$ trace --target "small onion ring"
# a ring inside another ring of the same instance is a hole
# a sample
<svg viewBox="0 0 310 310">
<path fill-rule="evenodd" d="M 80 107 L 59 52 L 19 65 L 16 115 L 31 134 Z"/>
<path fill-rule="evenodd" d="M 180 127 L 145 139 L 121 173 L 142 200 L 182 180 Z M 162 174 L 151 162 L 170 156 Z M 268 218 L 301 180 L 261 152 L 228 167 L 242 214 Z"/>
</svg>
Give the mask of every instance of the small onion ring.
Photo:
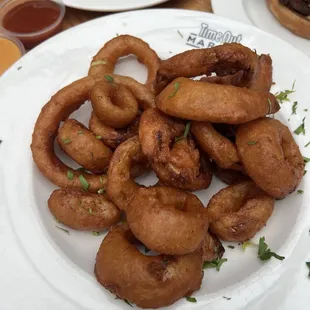
<svg viewBox="0 0 310 310">
<path fill-rule="evenodd" d="M 251 181 L 245 181 L 227 187 L 221 190 L 211 198 L 207 207 L 210 223 L 210 231 L 216 235 L 221 239 L 227 241 L 235 241 L 242 242 L 252 238 L 259 231 L 265 226 L 273 211 L 275 202 L 273 198 L 270 197 L 259 188 Z"/>
</svg>

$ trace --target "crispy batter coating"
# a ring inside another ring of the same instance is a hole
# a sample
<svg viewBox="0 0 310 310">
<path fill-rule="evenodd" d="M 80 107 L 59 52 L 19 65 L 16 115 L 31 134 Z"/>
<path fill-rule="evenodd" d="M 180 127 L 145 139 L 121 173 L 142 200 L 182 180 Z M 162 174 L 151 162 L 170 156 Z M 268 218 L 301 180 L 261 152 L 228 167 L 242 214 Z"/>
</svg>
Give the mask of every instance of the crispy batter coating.
<svg viewBox="0 0 310 310">
<path fill-rule="evenodd" d="M 148 69 L 148 76 L 147 80 L 145 84 L 147 88 L 153 91 L 155 84 L 156 75 L 160 64 L 160 60 L 157 55 L 155 51 L 151 49 L 149 45 L 141 39 L 128 35 L 121 35 L 114 38 L 106 43 L 93 58 L 88 74 L 90 76 L 98 76 L 102 77 L 106 74 L 114 73 L 114 69 L 119 58 L 133 54 L 137 57 L 139 62 L 143 63 Z"/>
<path fill-rule="evenodd" d="M 274 199 L 266 194 L 251 181 L 245 181 L 227 187 L 221 190 L 211 198 L 207 207 L 210 223 L 210 231 L 223 240 L 228 241 L 235 241 L 242 242 L 252 238 L 259 231 L 265 226 L 267 221 L 272 214 L 274 207 Z"/>
<path fill-rule="evenodd" d="M 218 166 L 224 169 L 231 169 L 240 170 L 240 161 L 235 144 L 229 140 L 229 139 L 222 135 L 216 130 L 214 128 L 211 123 L 207 122 L 201 122 L 193 121 L 191 127 L 191 131 L 198 142 L 203 151 L 207 153 L 211 159 L 215 161 Z"/>
<path fill-rule="evenodd" d="M 51 195 L 48 201 L 48 206 L 53 216 L 63 224 L 77 230 L 94 231 L 103 231 L 119 221 L 120 217 L 120 211 L 115 205 L 115 204 L 108 200 L 105 195 L 89 193 L 83 190 L 65 188 L 63 189 L 55 190 Z"/>
<path fill-rule="evenodd" d="M 110 199 L 122 210 L 126 210 L 130 202 L 134 197 L 137 191 L 141 186 L 136 184 L 130 173 L 132 167 L 134 163 L 144 163 L 146 158 L 144 157 L 139 140 L 137 136 L 136 136 L 129 139 L 118 146 L 114 153 L 110 162 L 108 173 L 107 190 L 107 194 Z"/>
<path fill-rule="evenodd" d="M 225 251 L 225 249 L 223 246 L 221 242 L 217 237 L 217 236 L 213 234 L 209 231 L 208 230 L 203 241 L 202 249 L 203 251 L 203 261 L 211 261 L 222 257 Z"/>
<path fill-rule="evenodd" d="M 183 123 L 165 115 L 156 109 L 150 109 L 142 113 L 139 130 L 139 136 L 144 154 L 146 155 L 160 180 L 161 184 L 191 191 L 209 187 L 212 177 L 212 173 L 207 160 L 202 157 L 190 137 L 179 140 L 175 143 L 175 138 L 184 135 L 185 127 Z"/>
<path fill-rule="evenodd" d="M 200 247 L 208 228 L 208 221 L 204 211 L 204 206 L 195 195 L 179 190 L 173 188 L 157 186 L 159 187 L 145 188 L 139 189 L 126 211 L 127 219 L 129 226 L 136 238 L 152 250 L 159 253 L 171 255 L 180 255 L 189 253 L 195 251 Z"/>
<path fill-rule="evenodd" d="M 304 162 L 298 146 L 295 141 L 289 129 L 278 120 L 267 118 L 262 118 L 243 125 L 238 128 L 236 138 L 236 142 L 239 154 L 245 169 L 247 173 L 259 187 L 271 196 L 280 199 L 293 192 L 302 179 L 304 171 Z"/>
<path fill-rule="evenodd" d="M 215 165 L 214 169 L 214 173 L 218 179 L 227 184 L 230 185 L 243 181 L 251 179 L 246 175 L 243 168 L 242 171 L 241 171 L 229 169 L 223 169 Z"/>
<path fill-rule="evenodd" d="M 103 241 L 96 257 L 95 274 L 99 283 L 115 295 L 122 299 L 126 299 L 131 302 L 142 308 L 158 308 L 170 305 L 179 299 L 185 296 L 190 296 L 192 292 L 200 288 L 203 276 L 202 267 L 202 255 L 201 251 L 196 251 L 189 254 L 177 256 L 167 256 L 163 255 L 155 256 L 146 256 L 139 252 L 134 246 L 135 238 L 127 225 L 113 227 Z"/>
<path fill-rule="evenodd" d="M 57 138 L 57 141 L 62 150 L 67 153 L 70 157 L 83 167 L 88 170 L 96 174 L 104 172 L 109 163 L 112 156 L 112 151 L 106 146 L 90 131 L 81 123 L 73 119 L 69 119 L 64 122 L 62 127 L 60 127 Z"/>
<path fill-rule="evenodd" d="M 166 87 L 156 98 L 156 104 L 157 108 L 168 115 L 180 118 L 199 121 L 206 121 L 216 123 L 241 124 L 269 114 L 275 114 L 280 108 L 280 107 L 274 95 L 270 93 L 251 90 L 252 89 L 241 88 L 229 85 L 222 85 L 196 81 L 184 78 L 177 78 Z"/>
<path fill-rule="evenodd" d="M 112 83 L 100 82 L 95 85 L 92 89 L 90 95 L 92 106 L 97 117 L 105 124 L 111 127 L 118 128 L 123 128 L 127 126 L 134 121 L 138 114 L 138 103 L 135 97 L 126 87 Z"/>
</svg>

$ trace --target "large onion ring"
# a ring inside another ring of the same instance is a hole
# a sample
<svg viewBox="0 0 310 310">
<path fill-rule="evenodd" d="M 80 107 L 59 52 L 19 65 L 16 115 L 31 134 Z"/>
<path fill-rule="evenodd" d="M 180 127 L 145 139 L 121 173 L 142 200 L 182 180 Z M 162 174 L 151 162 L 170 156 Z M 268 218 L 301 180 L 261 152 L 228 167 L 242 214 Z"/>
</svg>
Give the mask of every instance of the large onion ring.
<svg viewBox="0 0 310 310">
<path fill-rule="evenodd" d="M 216 123 L 239 124 L 264 116 L 268 114 L 272 114 L 278 111 L 280 107 L 274 95 L 267 92 L 261 92 L 229 85 L 222 85 L 196 81 L 184 78 L 178 78 L 168 85 L 156 98 L 156 106 L 163 112 L 171 116 L 187 119 L 201 121 L 206 121 Z"/>
<path fill-rule="evenodd" d="M 159 253 L 171 255 L 180 255 L 189 253 L 195 251 L 200 247 L 208 228 L 208 221 L 204 211 L 204 206 L 195 195 L 179 190 L 172 188 L 160 187 L 142 188 L 137 191 L 135 196 L 126 210 L 127 219 L 129 226 L 136 238 L 152 250 Z"/>
<path fill-rule="evenodd" d="M 88 75 L 93 76 L 97 76 L 102 77 L 106 74 L 113 73 L 117 61 L 120 57 L 127 56 L 133 54 L 137 56 L 139 61 L 145 65 L 148 69 L 148 77 L 145 84 L 152 92 L 155 85 L 156 74 L 160 64 L 160 60 L 155 52 L 147 43 L 140 39 L 129 35 L 121 35 L 107 42 L 103 47 L 93 58 L 91 65 L 89 69 Z"/>
<path fill-rule="evenodd" d="M 294 190 L 298 185 L 303 177 L 304 169 L 304 162 L 298 146 L 294 140 L 290 130 L 278 120 L 267 118 L 262 118 L 240 126 L 237 131 L 236 139 L 236 143 L 238 151 L 245 169 L 247 173 L 259 187 L 271 196 L 279 199 L 283 198 Z"/>
<path fill-rule="evenodd" d="M 95 274 L 99 283 L 111 292 L 120 298 L 125 299 L 133 303 L 142 308 L 157 308 L 170 305 L 179 299 L 185 296 L 190 296 L 192 292 L 200 288 L 203 276 L 202 267 L 202 253 L 198 251 L 193 252 L 189 254 L 178 256 L 146 256 L 139 252 L 132 243 L 135 243 L 135 238 L 127 225 L 113 227 L 103 241 L 97 254 L 95 269 Z"/>
<path fill-rule="evenodd" d="M 270 197 L 255 185 L 255 183 L 251 181 L 246 181 L 229 186 L 223 189 L 213 196 L 209 202 L 207 209 L 210 221 L 210 231 L 217 235 L 221 239 L 227 241 L 235 241 L 242 242 L 252 238 L 260 230 L 265 226 L 267 221 L 272 214 L 274 207 L 274 199 Z"/>
</svg>

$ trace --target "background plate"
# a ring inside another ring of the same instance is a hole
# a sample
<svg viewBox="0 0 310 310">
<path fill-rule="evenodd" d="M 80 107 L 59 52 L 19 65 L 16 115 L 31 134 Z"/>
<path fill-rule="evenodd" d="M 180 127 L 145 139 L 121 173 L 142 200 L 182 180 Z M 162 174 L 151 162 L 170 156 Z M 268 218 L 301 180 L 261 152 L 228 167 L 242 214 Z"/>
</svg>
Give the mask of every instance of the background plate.
<svg viewBox="0 0 310 310">
<path fill-rule="evenodd" d="M 74 8 L 92 11 L 100 11 L 111 12 L 131 10 L 143 8 L 148 7 L 169 1 L 170 0 L 64 0 L 65 5 Z"/>
<path fill-rule="evenodd" d="M 50 39 L 27 54 L 7 71 L 0 79 L 0 138 L 3 142 L 0 147 L 0 252 L 1 256 L 0 309 L 93 309 L 123 309 L 127 306 L 99 285 L 93 275 L 94 259 L 103 236 L 95 237 L 91 233 L 72 231 L 68 235 L 55 227 L 56 223 L 47 208 L 46 202 L 54 187 L 38 171 L 32 160 L 30 149 L 31 136 L 36 119 L 42 107 L 56 91 L 73 81 L 86 75 L 92 57 L 104 43 L 119 34 L 126 33 L 140 37 L 151 45 L 163 59 L 193 47 L 204 47 L 222 43 L 218 38 L 223 37 L 225 42 L 237 41 L 256 49 L 258 53 L 270 53 L 273 59 L 275 84 L 272 92 L 290 88 L 296 78 L 296 92 L 290 97 L 298 103 L 298 114 L 291 116 L 292 104 L 287 101 L 276 116 L 294 130 L 306 116 L 306 131 L 310 131 L 307 116 L 310 112 L 304 111 L 310 101 L 310 94 L 308 88 L 310 59 L 298 50 L 283 41 L 256 28 L 210 14 L 183 10 L 150 10 L 123 13 L 100 18 L 71 29 Z M 261 309 L 265 307 L 276 309 L 291 309 L 298 303 L 298 309 L 309 309 L 310 303 L 308 296 L 309 283 L 305 261 L 310 259 L 310 239 L 309 234 L 310 210 L 307 206 L 309 199 L 308 189 L 310 174 L 307 173 L 299 187 L 306 192 L 302 195 L 294 193 L 285 199 L 277 202 L 274 213 L 266 226 L 254 240 L 256 243 L 260 236 L 264 236 L 272 250 L 287 258 L 282 262 L 273 259 L 264 264 L 256 258 L 257 249 L 253 247 L 244 252 L 237 244 L 234 250 L 226 247 L 225 257 L 229 260 L 222 267 L 221 271 L 206 270 L 202 288 L 193 294 L 199 302 L 192 304 L 183 299 L 167 309 L 205 309 L 214 310 L 231 309 Z M 145 80 L 147 70 L 132 57 L 119 60 L 116 72 L 131 75 L 140 81 Z M 210 197 L 224 185 L 214 178 L 211 188 L 196 193 L 206 205 Z M 72 116 L 87 123 L 90 111 L 88 103 Z M 304 156 L 310 157 L 309 149 L 302 147 L 310 140 L 309 136 L 295 136 Z M 147 185 L 156 183 L 156 178 L 151 174 L 139 180 Z"/>
<path fill-rule="evenodd" d="M 231 1 L 223 0 L 211 0 L 214 13 L 221 16 L 229 18 L 246 23 L 255 25 L 257 27 L 267 32 L 271 33 L 280 38 L 288 42 L 295 47 L 299 49 L 309 56 L 310 56 L 310 40 L 305 39 L 297 36 L 292 33 L 280 24 L 267 7 L 266 0 L 229 0 Z"/>
</svg>

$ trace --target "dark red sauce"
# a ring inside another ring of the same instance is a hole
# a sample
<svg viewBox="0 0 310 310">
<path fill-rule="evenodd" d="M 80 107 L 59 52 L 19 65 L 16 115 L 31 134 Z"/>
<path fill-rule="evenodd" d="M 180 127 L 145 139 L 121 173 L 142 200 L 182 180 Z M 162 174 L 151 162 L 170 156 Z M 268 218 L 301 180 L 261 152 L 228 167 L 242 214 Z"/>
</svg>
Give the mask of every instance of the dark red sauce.
<svg viewBox="0 0 310 310">
<path fill-rule="evenodd" d="M 14 32 L 23 33 L 27 33 L 36 32 L 46 28 L 51 25 L 59 18 L 60 14 L 60 10 L 59 6 L 55 3 L 51 1 L 35 1 L 35 0 L 20 4 L 13 8 L 4 16 L 3 23 L 3 27 L 8 30 Z"/>
</svg>

